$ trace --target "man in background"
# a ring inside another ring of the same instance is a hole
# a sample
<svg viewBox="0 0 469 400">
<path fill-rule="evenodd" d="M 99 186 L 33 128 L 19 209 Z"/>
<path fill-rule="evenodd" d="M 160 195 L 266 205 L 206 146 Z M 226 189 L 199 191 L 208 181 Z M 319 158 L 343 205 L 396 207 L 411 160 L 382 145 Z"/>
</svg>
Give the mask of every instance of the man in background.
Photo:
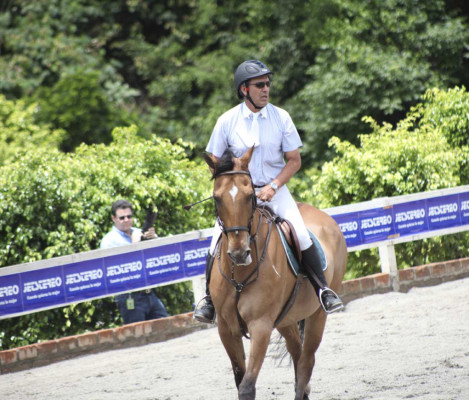
<svg viewBox="0 0 469 400">
<path fill-rule="evenodd" d="M 156 238 L 155 229 L 152 227 L 145 232 L 140 229 L 133 226 L 133 211 L 131 203 L 125 200 L 118 200 L 112 204 L 111 211 L 111 217 L 114 224 L 111 230 L 102 239 L 100 247 L 105 248 L 117 247 L 130 244 L 144 239 L 152 239 Z M 168 314 L 162 302 L 151 289 L 144 290 L 118 295 L 115 298 L 119 310 L 125 324 L 166 317 Z"/>
</svg>

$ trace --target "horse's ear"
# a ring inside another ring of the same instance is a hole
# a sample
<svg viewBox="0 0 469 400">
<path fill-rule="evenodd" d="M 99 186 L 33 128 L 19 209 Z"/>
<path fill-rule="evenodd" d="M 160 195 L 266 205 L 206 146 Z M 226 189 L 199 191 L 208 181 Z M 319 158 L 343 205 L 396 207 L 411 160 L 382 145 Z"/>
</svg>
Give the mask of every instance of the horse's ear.
<svg viewBox="0 0 469 400">
<path fill-rule="evenodd" d="M 249 163 L 251 159 L 254 148 L 254 146 L 253 146 L 240 158 L 241 164 L 241 166 L 243 170 L 248 170 Z"/>
<path fill-rule="evenodd" d="M 206 163 L 207 163 L 212 174 L 213 175 L 216 169 L 217 161 L 216 157 L 211 154 L 207 153 L 204 153 L 203 156 L 204 159 Z"/>
</svg>

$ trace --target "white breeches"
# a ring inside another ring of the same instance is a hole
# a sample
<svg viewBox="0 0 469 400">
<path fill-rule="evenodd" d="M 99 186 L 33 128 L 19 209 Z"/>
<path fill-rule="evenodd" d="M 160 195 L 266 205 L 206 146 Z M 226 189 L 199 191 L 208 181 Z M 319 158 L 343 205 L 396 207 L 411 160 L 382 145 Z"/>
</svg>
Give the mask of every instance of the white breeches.
<svg viewBox="0 0 469 400">
<path fill-rule="evenodd" d="M 274 196 L 271 201 L 266 203 L 273 212 L 282 218 L 290 221 L 294 226 L 299 242 L 300 248 L 302 251 L 311 246 L 312 242 L 297 205 L 286 186 L 282 186 Z M 222 232 L 217 220 L 213 229 L 213 233 L 210 250 L 210 254 L 214 254 L 216 244 Z M 258 200 L 258 207 L 265 203 Z"/>
</svg>

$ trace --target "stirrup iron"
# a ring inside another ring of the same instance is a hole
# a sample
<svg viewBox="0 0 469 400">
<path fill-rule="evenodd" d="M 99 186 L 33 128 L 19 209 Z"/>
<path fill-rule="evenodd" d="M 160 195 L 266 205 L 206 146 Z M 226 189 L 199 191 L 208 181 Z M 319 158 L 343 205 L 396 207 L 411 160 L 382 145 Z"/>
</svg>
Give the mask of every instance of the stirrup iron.
<svg viewBox="0 0 469 400">
<path fill-rule="evenodd" d="M 194 310 L 193 317 L 193 319 L 199 322 L 206 323 L 215 324 L 216 316 L 216 312 L 214 311 L 213 319 L 205 318 L 203 316 L 199 316 L 199 319 L 196 315 L 196 311 L 203 308 L 207 303 L 206 299 L 211 296 L 207 295 L 206 296 L 199 300 Z M 203 303 L 203 305 L 200 304 Z"/>
<path fill-rule="evenodd" d="M 330 314 L 340 310 L 344 309 L 344 305 L 342 301 L 335 291 L 334 291 L 328 287 L 324 287 L 319 289 L 319 300 L 322 307 L 324 311 L 328 314 Z M 323 301 L 323 294 L 327 294 L 327 293 L 331 294 L 337 299 L 341 302 L 337 303 L 334 307 L 329 310 L 327 310 Z"/>
</svg>

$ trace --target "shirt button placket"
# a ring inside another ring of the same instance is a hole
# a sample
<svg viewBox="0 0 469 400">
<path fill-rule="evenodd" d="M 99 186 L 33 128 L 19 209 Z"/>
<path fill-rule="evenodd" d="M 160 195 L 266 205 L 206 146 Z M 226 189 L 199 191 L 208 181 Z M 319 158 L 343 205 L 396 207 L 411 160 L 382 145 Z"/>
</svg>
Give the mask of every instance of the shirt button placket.
<svg viewBox="0 0 469 400">
<path fill-rule="evenodd" d="M 262 183 L 266 182 L 263 162 L 264 158 L 264 149 L 262 145 L 260 144 L 263 144 L 263 139 L 262 134 L 263 130 L 261 129 L 262 125 L 262 114 L 259 114 L 258 118 L 259 128 L 259 139 L 260 143 L 259 148 L 259 156 L 257 159 L 256 168 L 259 173 Z"/>
</svg>

